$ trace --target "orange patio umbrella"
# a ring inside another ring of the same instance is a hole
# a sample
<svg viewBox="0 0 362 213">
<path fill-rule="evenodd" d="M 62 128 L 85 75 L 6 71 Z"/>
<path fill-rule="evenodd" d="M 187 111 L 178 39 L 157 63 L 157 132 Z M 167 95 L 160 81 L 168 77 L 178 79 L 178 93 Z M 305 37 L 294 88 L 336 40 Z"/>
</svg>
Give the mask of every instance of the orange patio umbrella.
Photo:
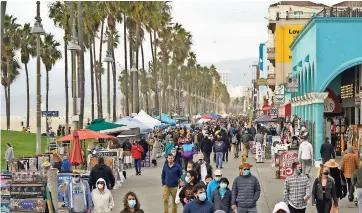
<svg viewBox="0 0 362 213">
<path fill-rule="evenodd" d="M 78 130 L 75 130 L 73 133 L 73 142 L 70 153 L 69 157 L 69 161 L 71 165 L 77 166 L 83 163 L 84 159 L 83 160 L 82 150 L 80 145 L 80 141 L 78 133 Z"/>
<path fill-rule="evenodd" d="M 102 138 L 107 139 L 113 139 L 114 137 L 110 135 L 105 134 L 93 131 L 86 129 L 79 129 L 78 131 L 77 129 L 78 140 L 96 139 Z M 69 141 L 73 141 L 74 139 L 74 135 L 72 134 L 70 134 L 61 138 L 57 139 L 57 142 Z"/>
</svg>

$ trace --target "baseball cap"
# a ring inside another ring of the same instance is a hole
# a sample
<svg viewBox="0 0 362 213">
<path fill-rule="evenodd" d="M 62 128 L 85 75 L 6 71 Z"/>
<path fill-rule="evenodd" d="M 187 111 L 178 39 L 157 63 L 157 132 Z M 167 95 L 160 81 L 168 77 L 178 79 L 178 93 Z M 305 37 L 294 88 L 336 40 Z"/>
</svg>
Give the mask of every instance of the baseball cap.
<svg viewBox="0 0 362 213">
<path fill-rule="evenodd" d="M 222 175 L 222 171 L 218 169 L 214 171 L 214 175 Z"/>
</svg>

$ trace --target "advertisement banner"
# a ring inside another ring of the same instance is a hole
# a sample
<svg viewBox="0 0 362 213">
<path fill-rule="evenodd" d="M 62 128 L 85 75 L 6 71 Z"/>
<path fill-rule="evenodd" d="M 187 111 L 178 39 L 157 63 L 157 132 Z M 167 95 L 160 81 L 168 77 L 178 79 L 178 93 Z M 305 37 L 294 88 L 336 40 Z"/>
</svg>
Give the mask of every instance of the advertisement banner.
<svg viewBox="0 0 362 213">
<path fill-rule="evenodd" d="M 278 150 L 279 162 L 279 169 L 280 179 L 284 179 L 287 177 L 292 175 L 293 174 L 292 165 L 294 162 L 298 162 L 298 150 L 289 150 L 283 151 L 285 150 L 280 150 L 279 152 Z"/>
<path fill-rule="evenodd" d="M 292 53 L 289 46 L 290 46 L 294 39 L 299 33 L 302 30 L 303 26 L 301 25 L 297 25 L 293 26 L 278 26 L 276 27 L 275 40 L 275 55 L 276 63 L 290 63 L 292 60 Z"/>
</svg>

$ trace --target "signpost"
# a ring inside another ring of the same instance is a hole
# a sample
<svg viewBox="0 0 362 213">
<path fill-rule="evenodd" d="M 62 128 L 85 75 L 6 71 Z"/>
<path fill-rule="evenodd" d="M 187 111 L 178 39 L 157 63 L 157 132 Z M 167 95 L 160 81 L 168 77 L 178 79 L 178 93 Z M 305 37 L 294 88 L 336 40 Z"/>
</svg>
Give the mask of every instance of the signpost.
<svg viewBox="0 0 362 213">
<path fill-rule="evenodd" d="M 59 111 L 42 111 L 41 113 L 42 117 L 59 117 Z"/>
</svg>

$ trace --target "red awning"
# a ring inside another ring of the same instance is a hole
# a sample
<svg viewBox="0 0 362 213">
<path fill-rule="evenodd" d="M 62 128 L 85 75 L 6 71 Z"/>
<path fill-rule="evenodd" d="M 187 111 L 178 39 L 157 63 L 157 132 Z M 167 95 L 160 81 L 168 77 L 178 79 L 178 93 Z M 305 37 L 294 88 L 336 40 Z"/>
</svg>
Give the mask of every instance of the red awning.
<svg viewBox="0 0 362 213">
<path fill-rule="evenodd" d="M 279 117 L 281 117 L 286 118 L 286 117 L 291 115 L 291 104 L 289 103 L 287 104 L 281 105 L 279 108 Z"/>
<path fill-rule="evenodd" d="M 110 135 L 108 135 L 101 133 L 85 129 L 78 129 L 77 132 L 79 140 L 95 139 L 102 138 L 109 139 L 113 139 L 114 137 Z M 66 141 L 73 141 L 74 137 L 73 133 L 70 134 L 61 138 L 57 139 L 57 142 Z"/>
</svg>

